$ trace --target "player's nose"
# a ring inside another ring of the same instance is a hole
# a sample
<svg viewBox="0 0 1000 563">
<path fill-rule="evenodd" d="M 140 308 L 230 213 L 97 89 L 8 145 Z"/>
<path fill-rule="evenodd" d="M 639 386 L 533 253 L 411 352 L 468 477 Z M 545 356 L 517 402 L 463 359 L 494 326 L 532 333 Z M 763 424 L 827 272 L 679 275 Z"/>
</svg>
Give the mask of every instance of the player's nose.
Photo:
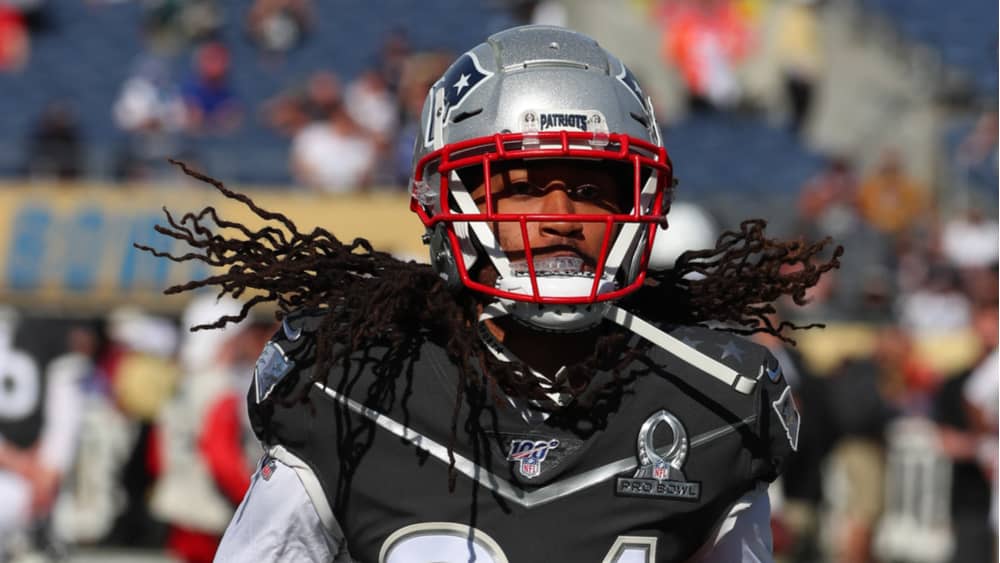
<svg viewBox="0 0 1000 563">
<path fill-rule="evenodd" d="M 547 214 L 572 216 L 577 210 L 574 200 L 567 193 L 565 184 L 561 182 L 553 182 L 547 186 L 542 198 L 541 213 Z M 557 220 L 543 221 L 540 226 L 541 234 L 548 236 L 556 236 L 574 238 L 578 238 L 582 235 L 583 227 L 581 222 L 570 217 L 565 220 Z"/>
</svg>

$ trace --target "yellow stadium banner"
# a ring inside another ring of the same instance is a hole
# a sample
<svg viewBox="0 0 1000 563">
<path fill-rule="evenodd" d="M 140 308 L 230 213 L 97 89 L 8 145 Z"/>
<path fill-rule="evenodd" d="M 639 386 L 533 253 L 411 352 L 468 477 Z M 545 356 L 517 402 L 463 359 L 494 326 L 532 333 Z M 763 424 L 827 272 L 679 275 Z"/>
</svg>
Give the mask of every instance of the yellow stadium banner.
<svg viewBox="0 0 1000 563">
<path fill-rule="evenodd" d="M 264 225 L 244 204 L 224 197 L 210 186 L 23 185 L 0 185 L 0 299 L 16 306 L 47 309 L 65 313 L 100 312 L 116 306 L 131 304 L 167 311 L 180 309 L 189 297 L 166 297 L 161 294 L 166 287 L 206 275 L 208 270 L 197 262 L 177 263 L 138 251 L 132 246 L 135 242 L 180 255 L 190 251 L 186 244 L 156 233 L 154 226 L 167 223 L 163 208 L 167 208 L 178 221 L 186 213 L 213 206 L 222 219 L 241 222 L 254 229 Z M 322 226 L 347 244 L 356 237 L 366 237 L 375 248 L 404 258 L 426 261 L 426 249 L 421 242 L 422 225 L 409 210 L 407 194 L 378 192 L 368 195 L 333 195 L 257 189 L 240 191 L 250 196 L 261 208 L 285 214 L 303 233 Z"/>
</svg>

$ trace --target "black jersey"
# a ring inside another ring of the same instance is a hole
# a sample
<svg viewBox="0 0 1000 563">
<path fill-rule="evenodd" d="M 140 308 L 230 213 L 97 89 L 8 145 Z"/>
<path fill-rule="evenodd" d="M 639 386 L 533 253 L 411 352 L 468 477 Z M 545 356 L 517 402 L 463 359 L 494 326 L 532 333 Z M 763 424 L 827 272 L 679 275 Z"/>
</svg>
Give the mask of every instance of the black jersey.
<svg viewBox="0 0 1000 563">
<path fill-rule="evenodd" d="M 248 399 L 254 430 L 265 444 L 279 444 L 306 462 L 318 477 L 354 560 L 367 562 L 405 560 L 407 550 L 426 550 L 428 541 L 440 549 L 475 550 L 475 561 L 562 562 L 633 561 L 684 561 L 709 539 L 734 502 L 762 482 L 773 481 L 797 441 L 798 415 L 776 362 L 765 348 L 733 335 L 697 327 L 678 327 L 669 334 L 758 382 L 750 395 L 741 394 L 655 347 L 626 370 L 627 381 L 586 413 L 571 408 L 546 416 L 516 403 L 470 393 L 458 401 L 457 370 L 442 348 L 429 342 L 394 362 L 391 377 L 381 373 L 379 349 L 355 354 L 348 375 L 336 365 L 323 384 L 309 384 L 315 365 L 317 315 L 293 318 L 264 349 Z M 309 385 L 307 402 L 289 401 L 301 385 Z M 457 475 L 454 492 L 449 492 L 449 465 Z M 451 424 L 457 403 L 459 409 L 454 433 Z"/>
</svg>

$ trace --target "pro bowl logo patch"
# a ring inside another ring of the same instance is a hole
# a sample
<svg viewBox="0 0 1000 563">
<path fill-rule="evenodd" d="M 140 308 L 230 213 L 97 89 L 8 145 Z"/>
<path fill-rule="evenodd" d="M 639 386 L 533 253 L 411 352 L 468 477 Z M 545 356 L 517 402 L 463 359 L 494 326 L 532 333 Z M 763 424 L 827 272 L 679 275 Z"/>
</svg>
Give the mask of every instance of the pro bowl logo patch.
<svg viewBox="0 0 1000 563">
<path fill-rule="evenodd" d="M 508 461 L 517 462 L 519 473 L 523 476 L 530 479 L 537 477 L 541 472 L 541 466 L 551 450 L 558 448 L 560 442 L 556 439 L 546 440 L 533 440 L 517 439 L 511 441 L 510 449 L 507 457 Z"/>
<path fill-rule="evenodd" d="M 660 410 L 649 417 L 641 426 L 637 439 L 637 454 L 638 468 L 632 476 L 622 476 L 617 478 L 615 492 L 618 496 L 626 496 L 688 501 L 696 501 L 700 499 L 700 482 L 688 480 L 683 469 L 690 447 L 686 430 L 678 418 L 666 410 Z M 672 435 L 672 441 L 669 447 L 661 451 L 654 446 L 653 435 L 657 427 L 662 424 L 668 426 Z"/>
</svg>

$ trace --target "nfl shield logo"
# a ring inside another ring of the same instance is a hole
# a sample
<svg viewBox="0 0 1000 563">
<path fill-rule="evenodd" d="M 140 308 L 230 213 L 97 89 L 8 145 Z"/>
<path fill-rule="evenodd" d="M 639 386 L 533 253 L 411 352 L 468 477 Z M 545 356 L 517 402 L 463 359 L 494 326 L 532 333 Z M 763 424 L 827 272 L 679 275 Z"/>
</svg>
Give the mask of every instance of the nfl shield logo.
<svg viewBox="0 0 1000 563">
<path fill-rule="evenodd" d="M 276 468 L 276 464 L 274 458 L 268 458 L 264 463 L 260 470 L 260 474 L 265 481 L 269 481 L 273 474 Z"/>
<path fill-rule="evenodd" d="M 520 468 L 520 472 L 526 477 L 531 478 L 536 477 L 540 472 L 540 463 L 536 461 L 530 460 L 522 461 Z"/>
<path fill-rule="evenodd" d="M 668 474 L 668 467 L 664 462 L 659 462 L 653 467 L 652 472 L 652 476 L 656 479 L 661 481 L 667 478 Z"/>
</svg>

